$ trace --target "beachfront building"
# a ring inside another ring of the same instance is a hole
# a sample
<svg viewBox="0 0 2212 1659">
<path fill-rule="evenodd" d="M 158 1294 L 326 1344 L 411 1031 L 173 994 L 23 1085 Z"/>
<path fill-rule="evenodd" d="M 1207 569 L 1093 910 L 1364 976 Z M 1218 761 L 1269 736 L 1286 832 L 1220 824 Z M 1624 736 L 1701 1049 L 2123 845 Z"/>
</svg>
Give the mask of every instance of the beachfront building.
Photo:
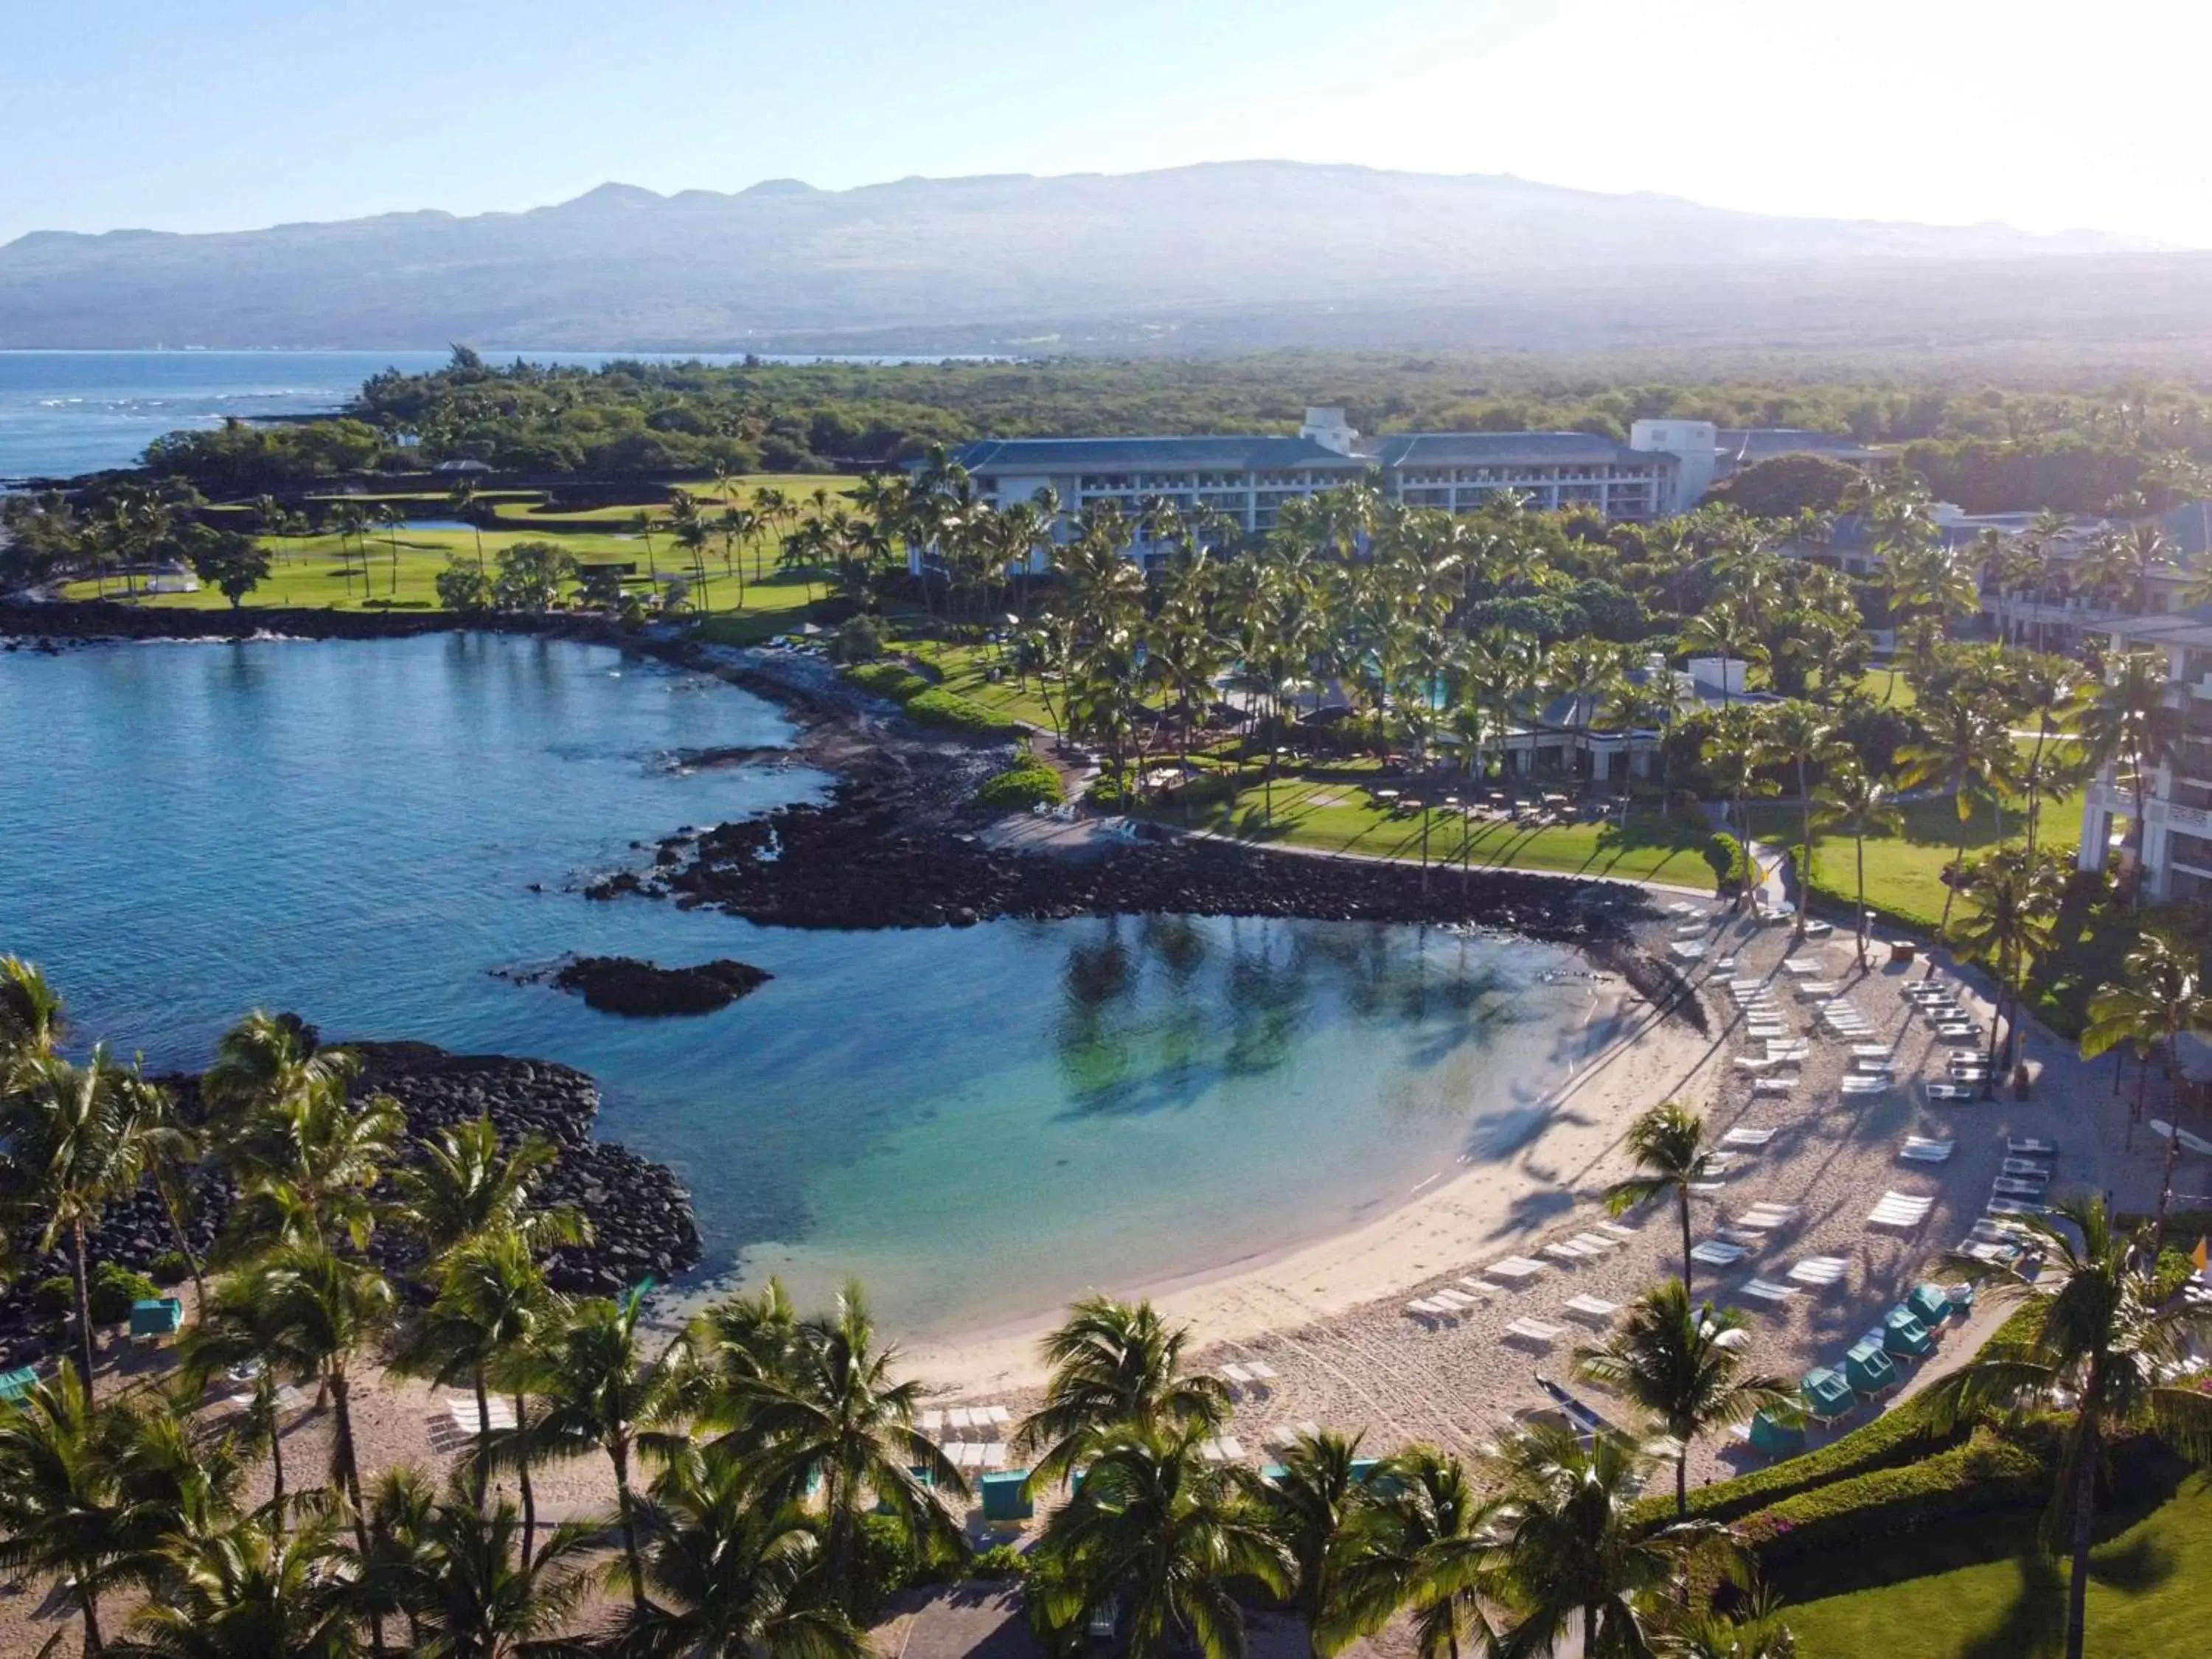
<svg viewBox="0 0 2212 1659">
<path fill-rule="evenodd" d="M 2112 619 L 2103 627 L 2113 649 L 2159 650 L 2168 658 L 2168 704 L 2181 712 L 2182 734 L 2172 754 L 2145 777 L 2140 823 L 2134 779 L 2109 764 L 2085 792 L 2079 866 L 2086 871 L 2100 868 L 2117 846 L 2124 873 L 2139 870 L 2144 895 L 2154 899 L 2212 899 L 2212 605 L 2167 614 Z"/>
<path fill-rule="evenodd" d="M 1737 464 L 1749 434 L 1736 432 L 1732 450 L 1711 422 L 1672 419 L 1637 421 L 1627 441 L 1583 432 L 1404 434 L 1365 441 L 1337 407 L 1310 408 L 1297 435 L 984 440 L 962 446 L 951 457 L 969 473 L 978 497 L 999 507 L 1033 499 L 1048 489 L 1060 507 L 1054 539 L 1064 542 L 1082 512 L 1111 503 L 1133 520 L 1154 503 L 1218 514 L 1245 535 L 1263 534 L 1276 526 L 1285 501 L 1370 480 L 1387 501 L 1464 514 L 1507 495 L 1536 512 L 1585 509 L 1619 521 L 1646 521 L 1686 511 Z M 1161 551 L 1139 542 L 1134 551 L 1148 561 Z M 1032 567 L 1041 570 L 1048 561 L 1041 548 Z M 923 555 L 916 549 L 909 557 L 918 570 Z"/>
</svg>

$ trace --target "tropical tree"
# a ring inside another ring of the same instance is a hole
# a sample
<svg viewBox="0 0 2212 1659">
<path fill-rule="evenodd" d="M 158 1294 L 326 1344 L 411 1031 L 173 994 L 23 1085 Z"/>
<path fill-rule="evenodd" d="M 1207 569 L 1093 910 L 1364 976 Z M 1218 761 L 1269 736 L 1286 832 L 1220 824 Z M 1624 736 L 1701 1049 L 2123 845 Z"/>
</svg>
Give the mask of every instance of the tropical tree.
<svg viewBox="0 0 2212 1659">
<path fill-rule="evenodd" d="M 161 1594 L 147 1601 L 133 1618 L 130 1634 L 107 1651 L 139 1659 L 348 1659 L 359 1651 L 353 1632 L 355 1581 L 336 1550 L 336 1516 L 311 1516 L 289 1534 L 273 1513 L 232 1518 L 216 1529 L 170 1535 L 160 1552 Z"/>
<path fill-rule="evenodd" d="M 595 1587 L 587 1557 L 597 1548 L 598 1528 L 587 1522 L 562 1525 L 533 1556 L 518 1550 L 521 1522 L 514 1504 L 504 1498 L 485 1510 L 465 1486 L 460 1486 L 385 1530 L 397 1547 L 383 1553 L 382 1582 L 372 1588 L 408 1617 L 414 1634 L 413 1650 L 429 1659 L 507 1659 L 574 1648 L 557 1639 Z"/>
<path fill-rule="evenodd" d="M 2135 1048 L 2140 1063 L 2136 1115 L 2140 1116 L 2149 1055 L 2162 1051 L 2172 1071 L 2182 1033 L 2212 1029 L 2212 999 L 2203 991 L 2195 957 L 2154 933 L 2146 933 L 2128 953 L 2122 978 L 2101 986 L 2091 997 L 2080 1050 L 2085 1058 L 2095 1058 L 2124 1042 Z M 2179 1150 L 2179 1132 L 2168 1135 L 2156 1220 L 2161 1226 L 2170 1201 L 2172 1173 Z"/>
<path fill-rule="evenodd" d="M 503 1444 L 512 1458 L 561 1459 L 597 1453 L 607 1456 L 617 1480 L 618 1529 L 623 1540 L 628 1583 L 634 1607 L 644 1605 L 644 1580 L 637 1536 L 631 1459 L 641 1433 L 659 1430 L 673 1412 L 679 1398 L 679 1378 L 672 1349 L 648 1358 L 637 1333 L 644 1291 L 635 1288 L 618 1300 L 594 1297 L 573 1303 L 565 1321 L 538 1346 L 518 1357 L 514 1375 L 521 1392 L 536 1397 L 541 1408 L 534 1422 Z"/>
<path fill-rule="evenodd" d="M 2045 1411 L 2063 1396 L 2074 1403 L 2044 1532 L 2046 1543 L 2070 1552 L 2065 1642 L 2068 1659 L 2083 1656 L 2098 1472 L 2106 1449 L 2120 1437 L 2148 1430 L 2196 1462 L 2212 1460 L 2212 1395 L 2166 1379 L 2187 1366 L 2212 1328 L 2196 1302 L 2161 1294 L 2155 1279 L 2156 1225 L 2129 1237 L 2116 1228 L 2100 1198 L 2060 1203 L 2055 1212 L 2014 1218 L 2039 1266 L 2033 1281 L 2016 1270 L 1968 1261 L 1962 1270 L 1993 1283 L 1992 1296 L 2033 1310 L 2026 1331 L 1994 1339 L 1962 1367 L 1933 1383 L 1923 1398 L 1935 1424 L 1943 1427 L 1994 1410 Z"/>
<path fill-rule="evenodd" d="M 1582 1653 L 1589 1656 L 1639 1656 L 1650 1652 L 1656 1620 L 1683 1599 L 1680 1580 L 1699 1555 L 1727 1559 L 1733 1552 L 1725 1529 L 1692 1522 L 1651 1531 L 1631 1514 L 1650 1457 L 1631 1442 L 1601 1431 L 1585 1446 L 1571 1430 L 1539 1425 L 1508 1437 L 1484 1462 L 1493 1498 L 1486 1528 L 1492 1542 L 1487 1577 L 1493 1595 L 1512 1615 L 1492 1650 L 1503 1659 L 1532 1659 L 1552 1652 L 1579 1626 Z"/>
<path fill-rule="evenodd" d="M 831 1601 L 849 1613 L 855 1603 L 860 1523 L 868 1498 L 898 1522 L 919 1553 L 958 1559 L 966 1547 L 958 1525 L 944 1498 L 968 1495 L 967 1480 L 936 1444 L 913 1425 L 920 1384 L 893 1376 L 898 1356 L 896 1346 L 879 1344 L 860 1284 L 848 1281 L 833 1311 L 805 1321 L 801 1341 L 789 1364 L 750 1382 L 733 1381 L 711 1419 L 731 1425 L 732 1446 L 757 1443 L 759 1477 L 767 1491 L 796 1498 L 818 1482 L 825 1524 L 824 1573 Z"/>
<path fill-rule="evenodd" d="M 543 1135 L 526 1133 L 512 1151 L 503 1151 L 497 1128 L 488 1115 L 448 1127 L 417 1142 L 417 1161 L 391 1176 L 393 1217 L 424 1241 L 433 1265 L 459 1246 L 495 1235 L 514 1235 L 529 1252 L 589 1242 L 590 1224 L 573 1205 L 540 1207 L 532 1201 L 538 1178 L 558 1161 L 558 1148 Z"/>
<path fill-rule="evenodd" d="M 270 1509 L 270 1525 L 281 1534 L 286 1522 L 288 1486 L 278 1395 L 283 1386 L 319 1376 L 322 1357 L 317 1332 L 303 1327 L 287 1306 L 264 1298 L 258 1274 L 250 1270 L 218 1278 L 193 1323 L 179 1339 L 180 1373 L 185 1386 L 198 1394 L 217 1372 L 235 1370 L 250 1374 L 252 1400 L 239 1431 L 248 1444 L 264 1443 L 271 1463 L 273 1500 Z"/>
<path fill-rule="evenodd" d="M 102 1593 L 124 1576 L 134 1540 L 132 1521 L 113 1455 L 117 1439 L 112 1408 L 94 1406 L 87 1382 L 65 1370 L 34 1386 L 18 1400 L 0 1401 L 0 1567 L 52 1580 L 77 1603 L 88 1653 L 96 1656 L 105 1650 L 99 1607 Z"/>
<path fill-rule="evenodd" d="M 1854 924 L 1857 960 L 1862 970 L 1867 967 L 1867 918 L 1864 842 L 1869 835 L 1895 836 L 1903 833 L 1904 820 L 1889 787 L 1855 762 L 1844 762 L 1831 768 L 1815 801 L 1811 828 L 1816 830 L 1838 827 L 1850 833 L 1854 845 L 1856 899 Z"/>
<path fill-rule="evenodd" d="M 1258 1496 L 1270 1529 L 1287 1552 L 1293 1565 L 1291 1602 L 1307 1624 L 1310 1653 L 1321 1659 L 1340 1645 L 1324 1638 L 1341 1622 L 1342 1581 L 1370 1494 L 1356 1468 L 1359 1437 L 1324 1431 L 1302 1435 L 1283 1453 L 1280 1471 L 1262 1487 Z"/>
<path fill-rule="evenodd" d="M 642 1611 L 634 1607 L 617 1641 L 621 1651 L 645 1656 L 696 1656 L 698 1659 L 860 1659 L 868 1651 L 862 1632 L 823 1595 L 822 1524 L 799 1504 L 781 1502 L 760 1488 L 749 1460 L 732 1450 L 685 1447 L 672 1458 L 636 1511 L 649 1596 Z"/>
<path fill-rule="evenodd" d="M 1608 1212 L 1618 1216 L 1652 1199 L 1671 1194 L 1677 1203 L 1684 1257 L 1682 1283 L 1686 1291 L 1693 1263 L 1689 1200 L 1693 1184 L 1708 1178 L 1715 1155 L 1706 1141 L 1704 1121 L 1694 1111 L 1669 1100 L 1646 1110 L 1632 1122 L 1625 1139 L 1625 1148 L 1634 1162 L 1638 1174 L 1608 1186 L 1604 1197 Z"/>
<path fill-rule="evenodd" d="M 1684 630 L 1679 644 L 1689 654 L 1709 654 L 1719 658 L 1723 665 L 1723 707 L 1729 706 L 1732 696 L 1729 670 L 1733 662 L 1753 663 L 1765 659 L 1768 653 L 1751 617 L 1741 605 L 1723 601 L 1692 617 Z"/>
<path fill-rule="evenodd" d="M 1374 1634 L 1402 1610 L 1408 1609 L 1419 1659 L 1460 1659 L 1465 1647 L 1477 1643 L 1486 1652 L 1497 1637 L 1486 1605 L 1485 1590 L 1494 1577 L 1488 1504 L 1458 1459 L 1416 1445 L 1389 1458 L 1370 1480 L 1370 1498 L 1358 1518 L 1358 1534 L 1341 1571 L 1334 1613 L 1322 1626 L 1325 1650 L 1334 1651 L 1352 1635 Z"/>
<path fill-rule="evenodd" d="M 1792 699 L 1766 708 L 1759 734 L 1764 746 L 1764 757 L 1794 769 L 1801 819 L 1800 893 L 1792 939 L 1802 940 L 1808 918 L 1806 899 L 1809 896 L 1814 853 L 1813 834 L 1814 806 L 1809 769 L 1850 754 L 1838 739 L 1837 722 L 1826 712 L 1807 702 Z"/>
<path fill-rule="evenodd" d="M 68 1029 L 63 999 L 34 964 L 12 955 L 0 956 L 0 1092 L 14 1087 L 18 1067 L 57 1056 Z"/>
<path fill-rule="evenodd" d="M 1974 907 L 1955 922 L 1951 937 L 1963 956 L 1988 966 L 2000 988 L 1989 1047 L 1989 1076 L 1984 1082 L 1984 1097 L 1993 1097 L 1999 1055 L 2017 1039 L 2027 977 L 2033 963 L 2053 945 L 2063 880 L 2051 855 L 2008 847 L 1996 849 L 1966 867 L 1961 883 Z M 2008 1010 L 2010 1024 L 2001 1045 L 1999 1033 Z"/>
<path fill-rule="evenodd" d="M 2107 660 L 2106 679 L 2078 718 L 2087 765 L 2123 771 L 2135 804 L 2134 821 L 2139 852 L 2148 831 L 2146 803 L 2152 770 L 2169 759 L 2181 738 L 2182 716 L 2167 704 L 2168 659 L 2162 650 L 2126 651 Z M 2142 884 L 2140 867 L 2135 884 L 2135 908 L 2141 908 Z"/>
<path fill-rule="evenodd" d="M 1094 1295 L 1073 1304 L 1066 1318 L 1043 1340 L 1040 1352 L 1049 1371 L 1042 1403 L 1016 1426 L 1012 1443 L 1018 1452 L 1033 1458 L 1030 1490 L 1040 1491 L 1066 1478 L 1091 1438 L 1123 1425 L 1216 1429 L 1231 1411 L 1227 1387 L 1219 1378 L 1186 1374 L 1182 1359 L 1189 1340 L 1188 1328 L 1168 1324 L 1149 1301 L 1128 1303 Z"/>
<path fill-rule="evenodd" d="M 1104 1612 L 1117 1621 L 1129 1659 L 1158 1659 L 1194 1650 L 1206 1659 L 1241 1659 L 1246 1649 L 1243 1614 L 1231 1589 L 1234 1580 L 1250 1580 L 1281 1595 L 1292 1587 L 1293 1564 L 1288 1551 L 1244 1498 L 1241 1477 L 1205 1462 L 1199 1450 L 1202 1428 L 1131 1425 L 1098 1438 L 1079 1491 L 1048 1522 L 1037 1548 L 1050 1567 L 1040 1593 L 1044 1616 L 1055 1629 L 1071 1629 Z"/>
<path fill-rule="evenodd" d="M 52 1054 L 16 1066 L 15 1085 L 0 1097 L 0 1215 L 16 1226 L 31 1225 L 41 1253 L 68 1243 L 74 1290 L 76 1347 L 73 1358 L 86 1389 L 91 1389 L 94 1365 L 88 1281 L 89 1234 L 110 1203 L 133 1194 L 176 1129 L 149 1107 L 149 1091 L 128 1085 L 135 1073 L 114 1062 L 102 1046 L 82 1066 Z"/>
<path fill-rule="evenodd" d="M 1619 1327 L 1600 1344 L 1577 1350 L 1577 1374 L 1613 1389 L 1652 1418 L 1674 1443 L 1677 1515 L 1687 1517 L 1686 1463 L 1692 1443 L 1711 1429 L 1739 1423 L 1759 1409 L 1786 1404 L 1794 1395 L 1779 1377 L 1747 1371 L 1741 1335 L 1748 1322 L 1741 1309 L 1693 1304 L 1682 1280 L 1670 1279 L 1638 1296 Z"/>
<path fill-rule="evenodd" d="M 1923 732 L 1898 750 L 1900 784 L 1907 789 L 1939 785 L 1951 796 L 1958 827 L 1957 849 L 1945 883 L 1946 896 L 1937 931 L 1947 932 L 1957 890 L 1957 874 L 1964 860 L 1974 794 L 1997 796 L 2008 782 L 2016 753 L 2004 721 L 1990 710 L 1966 696 L 1954 696 L 1923 712 Z"/>
<path fill-rule="evenodd" d="M 299 1085 L 235 1126 L 223 1145 L 223 1158 L 239 1178 L 242 1192 L 226 1224 L 232 1254 L 248 1252 L 266 1239 L 300 1240 L 320 1243 L 339 1236 L 348 1239 L 356 1250 L 365 1249 L 378 1218 L 372 1194 L 397 1158 L 397 1146 L 404 1129 L 404 1112 L 392 1097 L 377 1094 L 357 1106 L 348 1097 L 346 1073 L 332 1068 L 304 1077 Z"/>
</svg>

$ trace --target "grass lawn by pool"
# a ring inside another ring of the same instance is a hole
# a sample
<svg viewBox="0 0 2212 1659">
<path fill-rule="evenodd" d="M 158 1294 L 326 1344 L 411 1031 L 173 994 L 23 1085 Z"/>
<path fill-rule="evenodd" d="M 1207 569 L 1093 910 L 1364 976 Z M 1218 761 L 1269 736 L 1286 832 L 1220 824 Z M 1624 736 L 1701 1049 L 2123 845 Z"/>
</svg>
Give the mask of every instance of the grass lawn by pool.
<svg viewBox="0 0 2212 1659">
<path fill-rule="evenodd" d="M 2032 1517 L 2021 1516 L 1851 1547 L 1849 1560 L 1838 1559 L 1826 1583 L 1783 1582 L 1789 1620 L 1806 1659 L 2038 1659 L 2063 1651 L 2065 1566 L 2033 1551 Z M 2087 1600 L 2087 1652 L 2130 1659 L 2193 1659 L 2211 1649 L 2205 1586 L 2212 1582 L 2212 1482 L 2194 1474 L 2155 1508 L 2120 1512 L 2101 1527 Z"/>
</svg>

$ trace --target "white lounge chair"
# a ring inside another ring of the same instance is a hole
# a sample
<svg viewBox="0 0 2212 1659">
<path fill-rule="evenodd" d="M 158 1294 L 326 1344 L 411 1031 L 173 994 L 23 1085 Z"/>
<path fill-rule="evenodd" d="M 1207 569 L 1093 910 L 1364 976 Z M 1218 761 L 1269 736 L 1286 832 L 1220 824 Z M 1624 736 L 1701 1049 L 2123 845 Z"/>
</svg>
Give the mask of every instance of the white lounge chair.
<svg viewBox="0 0 2212 1659">
<path fill-rule="evenodd" d="M 1505 1336 L 1548 1348 L 1563 1332 L 1564 1328 L 1531 1318 L 1521 1318 L 1510 1322 L 1505 1328 Z"/>
<path fill-rule="evenodd" d="M 1727 1146 L 1753 1148 L 1762 1147 L 1770 1143 L 1777 1133 L 1775 1128 L 1738 1126 L 1727 1131 L 1721 1138 L 1723 1145 Z"/>
<path fill-rule="evenodd" d="M 1564 1304 L 1564 1312 L 1600 1326 L 1609 1324 L 1619 1311 L 1619 1304 L 1591 1295 L 1578 1295 Z"/>
<path fill-rule="evenodd" d="M 2045 1164 L 2038 1160 L 2008 1157 L 2002 1164 L 2000 1173 L 2005 1176 L 2039 1181 L 2048 1180 L 2051 1172 Z"/>
<path fill-rule="evenodd" d="M 1731 1266 L 1742 1259 L 1747 1253 L 1742 1246 L 1718 1240 L 1709 1240 L 1697 1245 L 1690 1253 L 1692 1260 L 1706 1265 L 1723 1267 Z"/>
<path fill-rule="evenodd" d="M 1886 1074 L 1850 1073 L 1844 1076 L 1840 1079 L 1839 1091 L 1844 1095 L 1870 1095 L 1887 1091 L 1892 1085 L 1892 1079 Z"/>
<path fill-rule="evenodd" d="M 1993 1182 L 1992 1192 L 2000 1198 L 2039 1199 L 2045 1193 L 2047 1179 L 2033 1181 L 2011 1177 L 2000 1177 Z"/>
<path fill-rule="evenodd" d="M 1541 1254 L 1571 1266 L 1581 1267 L 1593 1258 L 1595 1254 L 1567 1242 L 1558 1242 L 1541 1246 Z"/>
<path fill-rule="evenodd" d="M 1782 964 L 1783 970 L 1795 978 L 1817 978 L 1823 970 L 1822 965 L 1816 958 L 1801 956 L 1786 958 Z"/>
<path fill-rule="evenodd" d="M 1947 1162 L 1955 1151 L 1955 1141 L 1917 1136 L 1907 1136 L 1899 1153 L 1901 1158 L 1910 1161 L 1934 1164 Z"/>
<path fill-rule="evenodd" d="M 1869 1043 L 1855 1043 L 1850 1047 L 1849 1054 L 1855 1060 L 1863 1059 L 1885 1060 L 1893 1057 L 1896 1045 L 1887 1042 Z"/>
<path fill-rule="evenodd" d="M 1264 1383 L 1275 1380 L 1278 1373 L 1263 1360 L 1251 1359 L 1244 1362 L 1246 1370 L 1254 1379 Z M 1003 1408 L 994 1407 L 994 1421 L 1003 1422 L 1009 1421 L 1009 1418 L 997 1417 L 995 1413 Z"/>
<path fill-rule="evenodd" d="M 2056 1158 L 2058 1149 L 2055 1142 L 2045 1139 L 2022 1137 L 2013 1137 L 2008 1139 L 2008 1149 L 2010 1155 L 2016 1157 Z"/>
<path fill-rule="evenodd" d="M 1962 1083 L 1929 1081 L 1925 1086 L 1925 1093 L 1930 1100 L 1961 1101 L 1973 1099 L 1978 1091 Z"/>
<path fill-rule="evenodd" d="M 1892 1191 L 1887 1193 L 1869 1214 L 1868 1220 L 1870 1224 L 1900 1227 L 1916 1227 L 1925 1219 L 1934 1204 L 1934 1198 Z"/>
<path fill-rule="evenodd" d="M 1476 1297 L 1457 1290 L 1443 1289 L 1431 1292 L 1431 1300 L 1443 1304 L 1455 1311 L 1464 1313 L 1481 1305 Z"/>
<path fill-rule="evenodd" d="M 1786 1096 L 1795 1092 L 1797 1080 L 1793 1077 L 1774 1076 L 1754 1079 L 1752 1090 L 1754 1095 Z"/>
<path fill-rule="evenodd" d="M 1793 1224 L 1802 1218 L 1802 1207 L 1793 1204 L 1762 1202 L 1752 1206 L 1735 1220 L 1733 1224 L 1744 1231 L 1755 1234 L 1771 1231 Z"/>
<path fill-rule="evenodd" d="M 1620 1248 L 1618 1241 L 1595 1232 L 1577 1233 L 1568 1243 L 1582 1248 L 1591 1255 L 1605 1255 Z"/>
<path fill-rule="evenodd" d="M 1759 1278 L 1753 1278 L 1737 1288 L 1740 1293 L 1771 1304 L 1783 1303 L 1802 1293 L 1799 1289 Z"/>
<path fill-rule="evenodd" d="M 1425 1298 L 1418 1298 L 1405 1304 L 1406 1311 L 1418 1319 L 1426 1322 L 1451 1318 L 1455 1316 L 1453 1310 L 1443 1304 Z"/>
<path fill-rule="evenodd" d="M 923 1412 L 918 1419 L 918 1427 L 922 1433 L 934 1439 L 941 1434 L 945 1423 L 945 1412 L 941 1409 L 933 1408 Z"/>
<path fill-rule="evenodd" d="M 1790 1279 L 1799 1284 L 1820 1286 L 1832 1285 L 1842 1281 L 1849 1271 L 1850 1263 L 1847 1258 L 1828 1256 L 1815 1256 L 1804 1259 L 1793 1266 L 1786 1274 Z"/>
<path fill-rule="evenodd" d="M 1492 1265 L 1484 1270 L 1486 1277 L 1513 1283 L 1522 1282 L 1547 1270 L 1547 1263 L 1524 1256 L 1514 1255 Z"/>
</svg>

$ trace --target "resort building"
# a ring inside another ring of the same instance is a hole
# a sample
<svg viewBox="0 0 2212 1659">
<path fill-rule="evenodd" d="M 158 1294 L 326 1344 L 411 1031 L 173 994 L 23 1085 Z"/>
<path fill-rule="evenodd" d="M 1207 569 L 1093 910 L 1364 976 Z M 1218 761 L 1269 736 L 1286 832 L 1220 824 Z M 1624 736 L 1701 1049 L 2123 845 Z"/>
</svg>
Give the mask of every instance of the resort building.
<svg viewBox="0 0 2212 1659">
<path fill-rule="evenodd" d="M 2115 649 L 2159 649 L 2168 657 L 2168 705 L 2181 712 L 2182 732 L 2172 755 L 2145 778 L 2140 823 L 2135 781 L 2109 764 L 2085 792 L 2079 867 L 2100 869 L 2117 843 L 2124 872 L 2138 870 L 2145 896 L 2160 899 L 2212 898 L 2212 605 L 2189 611 L 2112 620 L 2103 629 Z"/>
<path fill-rule="evenodd" d="M 1673 419 L 1638 421 L 1626 441 L 1576 431 L 1395 434 L 1364 442 L 1340 408 L 1310 407 L 1297 435 L 985 440 L 964 445 L 951 456 L 970 476 L 978 498 L 1001 507 L 1032 499 L 1048 488 L 1060 506 L 1054 540 L 1065 540 L 1074 519 L 1085 510 L 1112 502 L 1133 519 L 1148 503 L 1165 502 L 1188 514 L 1204 508 L 1221 514 L 1248 535 L 1274 528 L 1285 501 L 1372 478 L 1386 500 L 1463 514 L 1509 494 L 1538 512 L 1586 508 L 1613 520 L 1646 521 L 1694 507 L 1716 480 L 1769 454 L 1820 452 L 1850 442 L 1830 434 L 1783 430 L 1721 431 L 1710 422 Z M 1154 550 L 1140 543 L 1138 556 L 1150 558 Z"/>
</svg>

